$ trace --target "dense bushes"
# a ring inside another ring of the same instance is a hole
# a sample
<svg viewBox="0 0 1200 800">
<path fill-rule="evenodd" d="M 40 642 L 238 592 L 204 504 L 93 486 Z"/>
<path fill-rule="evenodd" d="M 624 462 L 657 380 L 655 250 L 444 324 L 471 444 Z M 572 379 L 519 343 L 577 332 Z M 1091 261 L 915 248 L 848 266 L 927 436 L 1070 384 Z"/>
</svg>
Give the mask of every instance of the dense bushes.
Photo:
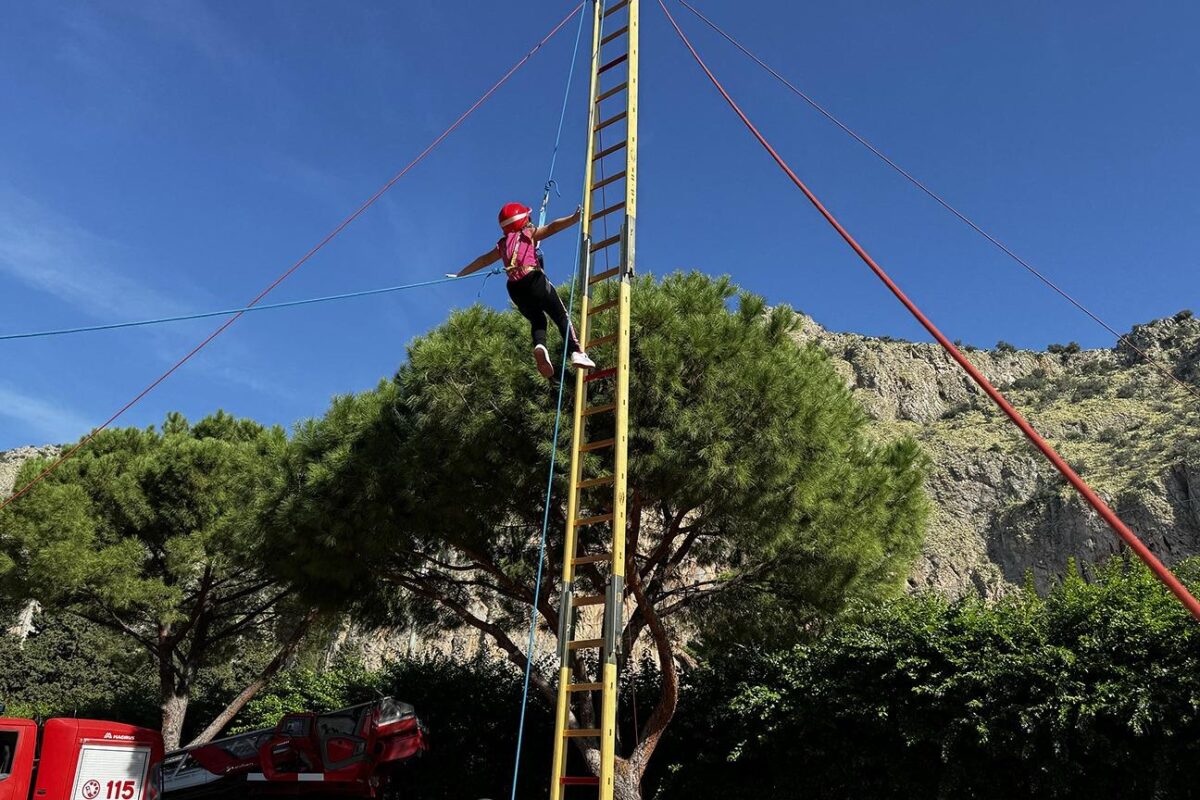
<svg viewBox="0 0 1200 800">
<path fill-rule="evenodd" d="M 1200 796 L 1200 665 L 1200 627 L 1142 567 L 1117 560 L 1100 570 L 1091 584 L 1073 574 L 1045 598 L 1022 592 L 992 606 L 973 599 L 953 604 L 934 596 L 903 598 L 844 622 L 818 641 L 776 653 L 737 648 L 714 654 L 706 664 L 685 672 L 681 707 L 644 784 L 646 798 L 746 798 L 1083 798 Z M 402 662 L 373 673 L 348 660 L 328 669 L 285 672 L 238 720 L 242 727 L 268 725 L 287 710 L 334 708 L 388 693 L 415 705 L 431 732 L 432 752 L 404 772 L 404 798 L 499 797 L 509 787 L 520 703 L 521 676 L 506 664 L 479 660 L 463 664 L 434 659 Z M 19 648 L 4 638 L 0 652 L 0 692 L 21 683 L 24 692 L 4 697 L 21 709 L 153 719 L 154 707 L 137 699 L 140 686 L 94 628 L 58 619 Z M 550 710 L 536 695 L 528 717 L 520 797 L 544 797 L 552 735 Z M 655 700 L 655 670 L 627 676 L 622 721 L 623 749 L 631 744 L 634 685 L 643 716 Z M 1180 572 L 1195 585 L 1200 566 L 1184 564 Z"/>
<path fill-rule="evenodd" d="M 976 600 L 952 604 L 931 596 L 899 600 L 844 626 L 821 642 L 771 656 L 740 652 L 693 675 L 683 722 L 663 761 L 678 763 L 664 778 L 660 797 L 902 797 L 945 798 L 1195 797 L 1200 779 L 1200 627 L 1146 571 L 1116 562 L 1103 570 L 1094 586 L 1072 576 L 1044 600 L 1026 593 L 990 607 Z"/>
</svg>

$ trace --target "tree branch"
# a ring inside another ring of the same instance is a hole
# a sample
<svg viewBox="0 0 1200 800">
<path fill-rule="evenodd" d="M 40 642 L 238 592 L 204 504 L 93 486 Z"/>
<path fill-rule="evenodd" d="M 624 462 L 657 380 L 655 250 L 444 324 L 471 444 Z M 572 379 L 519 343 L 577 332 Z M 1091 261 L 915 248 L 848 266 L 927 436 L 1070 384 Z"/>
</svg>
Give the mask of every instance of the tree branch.
<svg viewBox="0 0 1200 800">
<path fill-rule="evenodd" d="M 678 706 L 679 694 L 678 672 L 674 662 L 672 646 L 668 632 L 646 596 L 639 577 L 636 572 L 630 575 L 629 585 L 646 620 L 654 641 L 662 679 L 661 695 L 658 703 L 643 729 L 640 742 L 629 760 L 639 780 L 644 776 L 645 768 Z"/>
<path fill-rule="evenodd" d="M 309 610 L 288 639 L 283 644 L 272 660 L 268 663 L 254 680 L 239 693 L 189 745 L 189 747 L 207 743 L 217 736 L 267 684 L 291 658 L 297 650 L 318 617 L 318 610 L 314 608 Z"/>
</svg>

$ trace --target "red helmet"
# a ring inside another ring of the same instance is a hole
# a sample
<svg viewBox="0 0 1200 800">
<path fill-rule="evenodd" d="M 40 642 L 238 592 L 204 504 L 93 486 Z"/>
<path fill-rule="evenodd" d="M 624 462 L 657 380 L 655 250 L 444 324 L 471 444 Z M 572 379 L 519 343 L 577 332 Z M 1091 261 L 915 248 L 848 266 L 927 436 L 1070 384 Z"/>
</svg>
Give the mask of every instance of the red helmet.
<svg viewBox="0 0 1200 800">
<path fill-rule="evenodd" d="M 505 233 L 511 233 L 519 231 L 531 220 L 531 209 L 519 203 L 512 202 L 504 205 L 498 216 L 499 224 Z"/>
</svg>

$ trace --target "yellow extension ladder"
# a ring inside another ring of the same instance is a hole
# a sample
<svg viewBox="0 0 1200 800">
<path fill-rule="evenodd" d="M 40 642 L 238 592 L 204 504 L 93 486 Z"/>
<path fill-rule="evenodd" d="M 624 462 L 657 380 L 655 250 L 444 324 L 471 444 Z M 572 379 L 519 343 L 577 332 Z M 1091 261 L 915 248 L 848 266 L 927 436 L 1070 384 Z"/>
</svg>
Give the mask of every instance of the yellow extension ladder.
<svg viewBox="0 0 1200 800">
<path fill-rule="evenodd" d="M 639 0 L 594 0 L 589 114 L 579 282 L 582 287 L 577 336 L 597 364 L 597 369 L 577 372 L 574 404 L 572 454 L 560 608 L 560 665 L 551 792 L 551 800 L 562 800 L 567 787 L 597 786 L 601 800 L 613 799 L 618 689 L 617 679 L 624 590 L 626 521 L 631 278 L 634 271 L 637 168 L 638 43 Z M 566 775 L 567 755 L 571 739 L 590 738 L 600 741 L 601 765 L 600 778 Z M 572 712 L 590 703 L 593 719 L 596 694 L 600 700 L 599 727 L 580 728 L 571 726 Z M 577 576 L 605 589 L 600 595 L 576 593 Z M 576 639 L 580 628 L 594 627 L 600 622 L 600 635 Z M 596 607 L 603 607 L 599 620 L 585 618 Z"/>
</svg>

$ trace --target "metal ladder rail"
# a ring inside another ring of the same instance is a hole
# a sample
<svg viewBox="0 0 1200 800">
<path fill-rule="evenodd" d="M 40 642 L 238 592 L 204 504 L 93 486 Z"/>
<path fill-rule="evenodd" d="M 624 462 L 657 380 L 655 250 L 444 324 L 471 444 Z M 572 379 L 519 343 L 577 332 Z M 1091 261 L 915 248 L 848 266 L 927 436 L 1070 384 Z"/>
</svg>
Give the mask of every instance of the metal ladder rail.
<svg viewBox="0 0 1200 800">
<path fill-rule="evenodd" d="M 633 274 L 637 163 L 637 105 L 639 0 L 596 0 L 593 10 L 593 41 L 580 267 L 580 318 L 575 332 L 586 349 L 611 347 L 610 366 L 577 373 L 573 420 L 572 456 L 560 610 L 560 665 L 551 792 L 551 800 L 562 800 L 566 786 L 598 786 L 600 799 L 612 800 L 614 786 L 619 640 L 623 618 L 627 477 L 631 278 Z M 566 776 L 568 745 L 572 738 L 599 738 L 601 747 L 601 777 Z M 575 590 L 576 566 L 608 563 L 609 573 L 604 595 L 577 595 Z M 569 728 L 574 696 L 601 694 L 600 728 Z M 603 635 L 599 638 L 575 639 L 579 608 L 603 605 Z M 611 546 L 607 554 L 579 552 L 580 528 L 611 526 Z M 610 512 L 578 517 L 584 505 L 581 493 L 612 484 L 612 503 Z M 575 653 L 591 649 L 601 651 L 597 680 L 573 683 Z M 611 475 L 583 478 L 585 455 L 611 451 Z M 611 415 L 613 435 L 606 439 L 586 441 L 587 423 Z M 621 214 L 620 234 L 593 243 L 592 226 L 596 221 L 610 222 Z M 616 190 L 622 181 L 624 201 L 594 211 L 598 191 Z M 616 297 L 592 306 L 592 287 L 610 282 L 616 277 Z M 618 267 L 596 273 L 596 256 L 619 245 Z M 589 339 L 594 316 L 602 319 L 615 316 L 612 332 Z M 610 401 L 589 405 L 590 390 L 602 384 L 612 385 Z M 604 131 L 625 132 L 618 144 L 602 146 Z M 605 176 L 604 164 L 624 158 L 624 168 Z M 623 96 L 624 110 L 613 110 Z"/>
</svg>

